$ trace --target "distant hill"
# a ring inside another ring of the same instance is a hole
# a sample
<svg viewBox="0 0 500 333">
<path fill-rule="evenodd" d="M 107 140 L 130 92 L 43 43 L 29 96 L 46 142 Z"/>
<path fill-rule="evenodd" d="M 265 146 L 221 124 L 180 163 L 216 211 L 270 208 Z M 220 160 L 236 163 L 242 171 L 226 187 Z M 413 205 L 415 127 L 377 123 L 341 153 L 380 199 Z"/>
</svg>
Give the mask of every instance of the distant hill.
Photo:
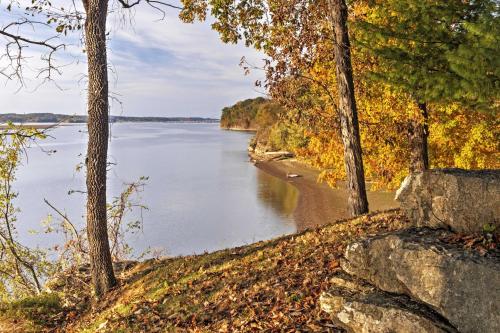
<svg viewBox="0 0 500 333">
<path fill-rule="evenodd" d="M 22 114 L 8 113 L 6 114 L 0 114 L 0 123 L 14 122 L 15 123 L 86 123 L 87 119 L 87 116 L 75 115 L 68 115 L 48 113 L 34 113 Z M 110 116 L 110 122 L 116 123 L 123 122 L 183 122 L 206 123 L 219 123 L 218 119 L 198 117 L 138 117 L 116 116 Z"/>
<path fill-rule="evenodd" d="M 282 107 L 273 101 L 262 97 L 256 98 L 237 102 L 235 105 L 223 108 L 220 124 L 222 128 L 230 129 L 249 130 L 257 130 L 263 127 L 267 127 L 276 121 L 279 113 L 283 111 Z"/>
</svg>

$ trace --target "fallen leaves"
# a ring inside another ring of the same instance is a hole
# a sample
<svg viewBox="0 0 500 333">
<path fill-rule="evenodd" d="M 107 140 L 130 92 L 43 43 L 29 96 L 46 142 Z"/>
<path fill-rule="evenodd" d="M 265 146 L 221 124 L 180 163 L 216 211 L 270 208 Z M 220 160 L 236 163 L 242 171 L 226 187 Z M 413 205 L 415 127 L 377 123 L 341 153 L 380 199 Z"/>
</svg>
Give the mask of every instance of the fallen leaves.
<svg viewBox="0 0 500 333">
<path fill-rule="evenodd" d="M 406 226 L 406 221 L 397 211 L 347 220 L 299 234 L 237 248 L 202 255 L 176 258 L 139 264 L 123 283 L 122 287 L 113 292 L 104 303 L 93 311 L 83 313 L 70 324 L 54 330 L 60 332 L 146 332 L 342 332 L 332 322 L 328 315 L 320 310 L 318 303 L 319 295 L 332 287 L 331 278 L 340 268 L 340 260 L 347 245 L 361 236 L 400 229 Z"/>
<path fill-rule="evenodd" d="M 177 259 L 145 276 L 143 280 L 126 288 L 137 288 L 146 286 L 144 295 L 129 295 L 141 301 L 126 314 L 116 316 L 110 321 L 108 331 L 148 332 L 152 324 L 175 330 L 191 332 L 246 332 L 250 331 L 283 332 L 341 332 L 339 328 L 334 326 L 328 316 L 320 310 L 317 301 L 321 292 L 331 287 L 330 278 L 340 267 L 340 259 L 347 244 L 360 236 L 401 228 L 404 224 L 404 219 L 398 212 L 340 222 L 332 225 L 272 241 L 256 243 L 249 246 L 198 256 Z M 110 313 L 95 315 L 103 321 L 114 316 Z M 145 299 L 154 293 L 154 301 Z M 161 291 L 153 290 L 162 285 Z M 140 308 L 148 310 L 138 312 Z"/>
<path fill-rule="evenodd" d="M 446 243 L 460 246 L 466 249 L 474 251 L 481 256 L 500 256 L 498 235 L 494 234 L 487 233 L 483 234 L 466 234 L 457 233 L 441 238 L 440 240 Z"/>
</svg>

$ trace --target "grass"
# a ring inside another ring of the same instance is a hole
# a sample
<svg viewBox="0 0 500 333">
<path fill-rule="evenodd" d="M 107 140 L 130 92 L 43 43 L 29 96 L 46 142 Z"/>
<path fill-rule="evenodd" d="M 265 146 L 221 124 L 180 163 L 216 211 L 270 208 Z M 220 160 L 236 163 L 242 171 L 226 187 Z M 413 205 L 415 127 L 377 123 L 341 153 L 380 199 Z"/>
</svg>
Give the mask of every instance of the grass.
<svg viewBox="0 0 500 333">
<path fill-rule="evenodd" d="M 21 300 L 9 303 L 0 303 L 0 332 L 39 332 L 49 330 L 53 323 L 54 317 L 61 313 L 62 307 L 60 297 L 56 294 L 42 294 L 38 296 L 26 298 Z"/>
<path fill-rule="evenodd" d="M 126 273 L 119 288 L 110 293 L 105 300 L 70 319 L 61 327 L 51 327 L 49 323 L 41 324 L 32 318 L 30 322 L 37 322 L 38 328 L 56 332 L 211 332 L 223 331 L 339 332 L 325 313 L 319 309 L 318 300 L 320 293 L 332 287 L 331 278 L 340 272 L 339 264 L 345 248 L 350 242 L 368 235 L 405 228 L 405 220 L 399 212 L 393 211 L 342 221 L 298 234 L 237 248 L 200 255 L 174 258 L 163 260 L 150 260 L 139 264 Z"/>
</svg>

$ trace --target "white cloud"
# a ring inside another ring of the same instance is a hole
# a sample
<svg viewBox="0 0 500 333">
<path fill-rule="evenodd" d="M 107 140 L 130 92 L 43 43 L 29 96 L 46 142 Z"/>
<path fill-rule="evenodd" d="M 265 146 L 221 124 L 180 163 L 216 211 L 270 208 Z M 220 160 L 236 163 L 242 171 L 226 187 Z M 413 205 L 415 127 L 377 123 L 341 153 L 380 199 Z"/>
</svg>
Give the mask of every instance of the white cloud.
<svg viewBox="0 0 500 333">
<path fill-rule="evenodd" d="M 109 21 L 110 35 L 110 49 L 108 54 L 115 73 L 110 75 L 111 90 L 123 101 L 123 115 L 152 115 L 161 116 L 194 115 L 218 117 L 222 107 L 229 105 L 241 99 L 259 95 L 252 83 L 257 79 L 262 79 L 263 73 L 254 72 L 246 77 L 238 64 L 243 55 L 251 62 L 259 64 L 263 56 L 254 50 L 240 45 L 226 45 L 220 41 L 217 33 L 211 30 L 209 22 L 186 24 L 179 21 L 176 10 L 168 10 L 164 21 L 157 21 L 162 15 L 148 7 L 142 7 L 133 12 L 131 23 L 124 24 L 118 13 L 110 15 Z M 72 60 L 73 64 L 64 68 L 64 74 L 56 81 L 64 90 L 58 90 L 51 84 L 41 86 L 34 93 L 25 90 L 15 93 L 17 86 L 10 84 L 0 90 L 0 112 L 15 112 L 19 113 L 36 112 L 54 112 L 72 114 L 85 114 L 85 97 L 84 84 L 78 83 L 85 71 L 85 63 L 80 60 L 82 48 L 74 46 L 69 49 L 69 55 L 64 55 L 62 60 L 66 63 Z M 120 108 L 116 107 L 113 113 L 121 113 Z M 72 42 L 76 42 L 77 38 L 73 37 Z M 35 54 L 33 61 L 38 61 Z"/>
</svg>

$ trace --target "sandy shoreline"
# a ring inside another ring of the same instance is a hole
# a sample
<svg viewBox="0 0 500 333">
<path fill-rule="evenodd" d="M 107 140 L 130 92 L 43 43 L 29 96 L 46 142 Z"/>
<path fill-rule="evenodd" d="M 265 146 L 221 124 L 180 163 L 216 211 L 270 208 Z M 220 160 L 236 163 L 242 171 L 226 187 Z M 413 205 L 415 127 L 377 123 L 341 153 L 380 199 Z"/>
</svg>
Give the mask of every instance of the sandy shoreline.
<svg viewBox="0 0 500 333">
<path fill-rule="evenodd" d="M 293 216 L 299 231 L 333 222 L 334 220 L 344 219 L 349 217 L 347 206 L 347 191 L 343 189 L 333 189 L 324 183 L 318 183 L 317 179 L 319 172 L 304 164 L 293 159 L 288 159 L 277 161 L 259 161 L 255 163 L 256 167 L 265 172 L 271 175 L 286 181 L 298 189 L 299 193 L 298 201 Z M 368 192 L 368 198 L 370 207 L 370 211 L 378 211 L 392 209 L 398 207 L 398 203 L 394 200 L 394 192 L 389 192 L 378 191 L 374 192 Z M 293 178 L 287 178 L 287 173 L 292 173 L 301 175 L 301 177 Z"/>
</svg>

